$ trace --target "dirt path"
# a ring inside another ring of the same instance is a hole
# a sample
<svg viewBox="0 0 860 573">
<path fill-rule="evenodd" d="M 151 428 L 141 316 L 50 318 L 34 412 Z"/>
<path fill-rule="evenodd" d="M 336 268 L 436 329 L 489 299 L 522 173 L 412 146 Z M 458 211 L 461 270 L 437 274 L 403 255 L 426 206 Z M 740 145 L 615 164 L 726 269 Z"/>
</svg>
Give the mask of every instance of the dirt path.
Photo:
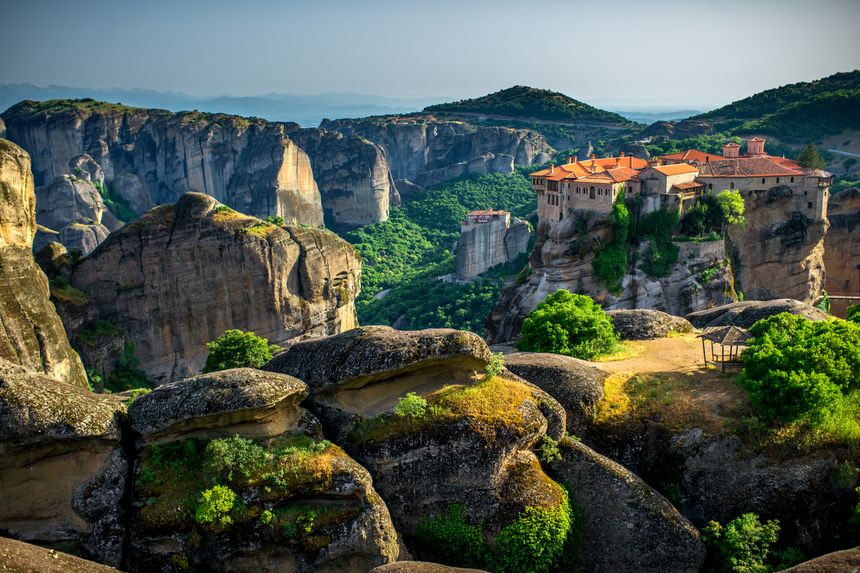
<svg viewBox="0 0 860 573">
<path fill-rule="evenodd" d="M 622 351 L 618 356 L 630 356 L 618 359 L 611 357 L 605 361 L 601 361 L 596 365 L 610 373 L 626 371 L 637 373 L 665 372 L 669 371 L 681 373 L 700 372 L 704 369 L 703 359 L 700 340 L 692 334 L 650 340 L 624 342 L 624 346 L 629 352 Z"/>
</svg>

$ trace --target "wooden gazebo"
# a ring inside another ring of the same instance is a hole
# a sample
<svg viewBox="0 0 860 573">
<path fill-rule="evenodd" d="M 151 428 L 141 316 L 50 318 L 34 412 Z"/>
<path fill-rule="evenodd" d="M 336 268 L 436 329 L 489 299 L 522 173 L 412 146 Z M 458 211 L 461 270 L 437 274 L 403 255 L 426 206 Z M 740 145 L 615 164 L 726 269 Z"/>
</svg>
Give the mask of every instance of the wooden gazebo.
<svg viewBox="0 0 860 573">
<path fill-rule="evenodd" d="M 710 364 L 719 365 L 721 372 L 725 372 L 727 366 L 741 366 L 740 354 L 747 341 L 751 336 L 747 330 L 733 326 L 724 326 L 708 329 L 697 337 L 702 338 L 703 357 L 706 365 Z M 706 348 L 706 341 L 710 341 L 710 360 Z M 716 352 L 715 345 L 720 345 L 720 353 Z"/>
</svg>

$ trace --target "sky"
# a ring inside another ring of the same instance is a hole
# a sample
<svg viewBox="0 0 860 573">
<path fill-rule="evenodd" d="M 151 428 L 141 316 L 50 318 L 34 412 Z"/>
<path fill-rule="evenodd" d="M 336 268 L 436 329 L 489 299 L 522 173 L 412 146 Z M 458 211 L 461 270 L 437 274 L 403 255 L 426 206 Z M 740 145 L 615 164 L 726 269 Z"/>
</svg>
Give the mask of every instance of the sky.
<svg viewBox="0 0 860 573">
<path fill-rule="evenodd" d="M 611 3 L 552 0 L 233 0 L 30 0 L 4 3 L 2 26 L 4 55 L 0 60 L 0 83 L 54 84 L 95 88 L 142 88 L 203 96 L 296 93 L 353 92 L 410 98 L 437 96 L 445 99 L 473 97 L 514 85 L 527 85 L 561 92 L 589 103 L 713 107 L 777 86 L 860 68 L 860 0 L 664 0 L 615 0 Z"/>
</svg>

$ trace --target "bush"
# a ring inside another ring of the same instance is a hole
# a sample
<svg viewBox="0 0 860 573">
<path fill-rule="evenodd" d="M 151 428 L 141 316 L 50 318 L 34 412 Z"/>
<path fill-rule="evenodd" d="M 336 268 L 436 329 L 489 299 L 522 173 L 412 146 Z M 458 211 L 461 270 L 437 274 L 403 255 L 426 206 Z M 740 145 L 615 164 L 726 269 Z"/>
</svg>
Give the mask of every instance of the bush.
<svg viewBox="0 0 860 573">
<path fill-rule="evenodd" d="M 203 371 L 206 373 L 241 367 L 259 368 L 272 359 L 272 347 L 267 340 L 252 333 L 236 329 L 226 330 L 217 340 L 205 344 L 209 352 Z"/>
<path fill-rule="evenodd" d="M 248 480 L 259 474 L 269 458 L 268 454 L 262 447 L 251 440 L 235 435 L 231 437 L 215 439 L 208 443 L 205 449 L 204 456 L 206 468 L 206 474 L 210 476 L 221 476 L 229 482 L 242 478 Z"/>
<path fill-rule="evenodd" d="M 628 250 L 627 241 L 629 233 L 630 217 L 625 201 L 625 193 L 620 192 L 612 208 L 613 228 L 613 238 L 611 243 L 600 250 L 591 262 L 596 275 L 607 287 L 612 292 L 621 292 L 621 281 L 626 273 L 628 265 Z"/>
<path fill-rule="evenodd" d="M 768 573 L 772 570 L 767 564 L 769 553 L 772 545 L 777 541 L 779 534 L 779 522 L 774 520 L 761 523 L 756 513 L 746 513 L 732 521 L 724 528 L 720 523 L 713 521 L 701 532 L 709 552 L 708 556 L 714 570 L 729 573 Z"/>
<path fill-rule="evenodd" d="M 104 384 L 104 390 L 115 393 L 140 388 L 147 388 L 151 387 L 145 373 L 140 367 L 140 363 L 134 353 L 134 345 L 130 342 L 125 342 L 123 349 L 123 355 L 119 358 L 114 371 L 107 375 Z"/>
<path fill-rule="evenodd" d="M 540 444 L 540 451 L 539 456 L 541 461 L 545 463 L 549 463 L 553 461 L 560 461 L 562 457 L 557 441 L 546 435 L 542 437 Z"/>
<path fill-rule="evenodd" d="M 562 503 L 558 507 L 547 509 L 535 507 L 528 507 L 511 523 L 503 528 L 495 540 L 495 550 L 492 557 L 493 571 L 500 573 L 541 573 L 550 571 L 562 555 L 572 527 L 572 514 L 567 494 L 564 491 Z"/>
<path fill-rule="evenodd" d="M 609 317 L 590 297 L 571 293 L 565 290 L 559 290 L 550 296 L 528 315 L 523 324 L 518 349 L 536 352 L 549 352 L 568 355 L 583 359 L 590 359 L 614 350 L 618 341 Z"/>
<path fill-rule="evenodd" d="M 494 353 L 491 357 L 484 371 L 484 379 L 487 380 L 503 373 L 505 369 L 504 356 L 502 353 Z"/>
<path fill-rule="evenodd" d="M 766 419 L 790 422 L 801 419 L 819 421 L 839 409 L 840 403 L 852 392 L 860 389 L 860 326 L 848 321 L 836 320 L 815 322 L 786 312 L 756 322 L 750 330 L 753 337 L 743 355 L 744 367 L 740 380 L 741 385 L 747 390 L 756 409 Z"/>
<path fill-rule="evenodd" d="M 847 311 L 846 317 L 849 321 L 860 324 L 860 304 L 852 305 L 848 306 Z"/>
<path fill-rule="evenodd" d="M 210 524 L 222 527 L 232 524 L 232 519 L 230 515 L 236 500 L 236 495 L 229 487 L 217 485 L 209 489 L 203 491 L 200 496 L 198 505 L 195 512 L 195 520 L 200 524 Z"/>
<path fill-rule="evenodd" d="M 422 553 L 443 564 L 480 568 L 484 566 L 486 559 L 486 553 L 482 527 L 468 523 L 464 507 L 459 504 L 451 504 L 448 508 L 447 512 L 438 516 L 425 516 L 416 529 L 416 542 L 419 549 Z"/>
<path fill-rule="evenodd" d="M 395 414 L 402 417 L 419 418 L 425 415 L 427 408 L 427 400 L 413 392 L 409 392 L 407 395 L 399 399 L 394 410 Z"/>
</svg>

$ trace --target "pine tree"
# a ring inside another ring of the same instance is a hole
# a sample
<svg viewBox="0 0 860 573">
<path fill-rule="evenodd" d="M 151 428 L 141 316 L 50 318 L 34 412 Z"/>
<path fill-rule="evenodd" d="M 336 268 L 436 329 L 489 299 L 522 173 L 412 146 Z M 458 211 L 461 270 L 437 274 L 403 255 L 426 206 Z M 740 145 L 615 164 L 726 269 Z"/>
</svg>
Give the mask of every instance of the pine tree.
<svg viewBox="0 0 860 573">
<path fill-rule="evenodd" d="M 810 143 L 801 151 L 796 160 L 803 167 L 809 169 L 825 169 L 825 163 L 817 148 L 812 144 Z"/>
</svg>

